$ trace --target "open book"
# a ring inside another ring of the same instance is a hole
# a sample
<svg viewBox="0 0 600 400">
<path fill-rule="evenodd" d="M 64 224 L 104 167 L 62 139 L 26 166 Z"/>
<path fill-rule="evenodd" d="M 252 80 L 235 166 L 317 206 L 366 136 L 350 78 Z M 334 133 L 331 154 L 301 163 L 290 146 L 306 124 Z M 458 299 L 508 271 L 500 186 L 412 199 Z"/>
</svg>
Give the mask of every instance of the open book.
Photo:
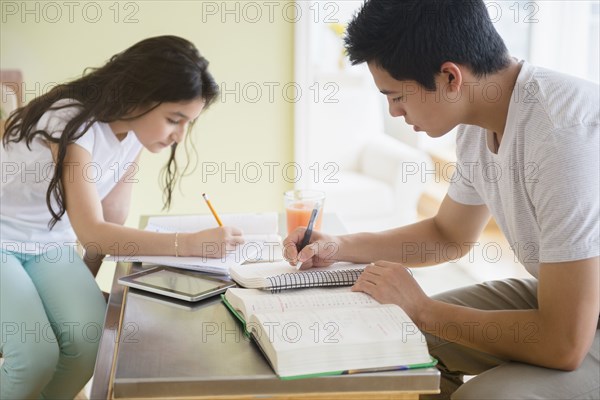
<svg viewBox="0 0 600 400">
<path fill-rule="evenodd" d="M 424 336 L 401 308 L 396 305 L 382 305 L 364 293 L 352 292 L 347 288 L 293 290 L 280 294 L 271 294 L 260 290 L 231 288 L 222 296 L 224 303 L 244 325 L 245 329 L 255 340 L 276 373 L 283 379 L 292 379 L 322 375 L 329 375 L 429 367 L 435 365 L 436 361 L 430 357 Z"/>
<path fill-rule="evenodd" d="M 235 266 L 230 269 L 230 276 L 234 280 L 241 286 L 245 288 L 264 289 L 268 289 L 275 292 L 284 289 L 290 289 L 308 287 L 337 286 L 346 286 L 354 284 L 366 266 L 366 264 L 356 264 L 345 262 L 338 262 L 328 267 L 318 268 L 313 268 L 306 270 L 297 270 L 286 261 L 262 263 Z"/>
<path fill-rule="evenodd" d="M 238 227 L 243 231 L 246 242 L 225 256 L 220 258 L 200 257 L 148 256 L 133 254 L 114 255 L 107 257 L 106 261 L 141 262 L 152 264 L 163 265 L 200 271 L 221 274 L 228 274 L 231 267 L 247 262 L 272 261 L 282 259 L 281 238 L 278 234 L 278 213 L 257 213 L 255 214 L 222 214 L 220 217 L 224 225 Z M 146 230 L 157 232 L 173 233 L 178 232 L 195 232 L 216 227 L 217 225 L 212 215 L 190 215 L 188 216 L 159 216 L 149 218 Z M 216 254 L 218 250 L 217 245 L 208 243 L 206 249 L 208 254 L 212 251 Z"/>
</svg>

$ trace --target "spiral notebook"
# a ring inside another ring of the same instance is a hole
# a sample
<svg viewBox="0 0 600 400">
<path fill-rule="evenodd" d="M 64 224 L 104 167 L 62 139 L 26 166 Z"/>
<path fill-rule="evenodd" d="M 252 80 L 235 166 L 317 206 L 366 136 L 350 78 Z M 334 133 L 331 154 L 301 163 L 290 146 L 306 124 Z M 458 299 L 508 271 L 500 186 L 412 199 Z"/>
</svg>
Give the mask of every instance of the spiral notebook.
<svg viewBox="0 0 600 400">
<path fill-rule="evenodd" d="M 287 262 L 283 261 L 282 262 L 264 263 L 258 263 L 234 266 L 230 270 L 230 276 L 234 280 L 241 286 L 245 288 L 260 289 L 270 290 L 276 292 L 286 289 L 304 288 L 309 287 L 342 286 L 353 285 L 360 275 L 366 266 L 366 264 L 356 264 L 345 262 L 336 263 L 328 267 L 320 268 L 313 268 L 306 270 L 297 270 Z"/>
</svg>

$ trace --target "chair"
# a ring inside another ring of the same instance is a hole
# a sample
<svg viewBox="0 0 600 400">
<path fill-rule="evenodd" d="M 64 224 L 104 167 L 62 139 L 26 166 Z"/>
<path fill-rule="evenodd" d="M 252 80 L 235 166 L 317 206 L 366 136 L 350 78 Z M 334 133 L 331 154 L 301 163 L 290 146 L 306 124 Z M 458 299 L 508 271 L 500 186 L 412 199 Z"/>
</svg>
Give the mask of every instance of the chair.
<svg viewBox="0 0 600 400">
<path fill-rule="evenodd" d="M 22 85 L 23 83 L 21 70 L 0 70 L 0 137 L 2 137 L 4 133 L 4 125 L 6 120 L 10 114 L 12 112 L 23 105 L 22 92 Z"/>
<path fill-rule="evenodd" d="M 22 107 L 23 103 L 22 91 L 23 79 L 22 72 L 19 70 L 0 70 L 0 83 L 13 91 L 17 97 L 17 105 Z"/>
</svg>

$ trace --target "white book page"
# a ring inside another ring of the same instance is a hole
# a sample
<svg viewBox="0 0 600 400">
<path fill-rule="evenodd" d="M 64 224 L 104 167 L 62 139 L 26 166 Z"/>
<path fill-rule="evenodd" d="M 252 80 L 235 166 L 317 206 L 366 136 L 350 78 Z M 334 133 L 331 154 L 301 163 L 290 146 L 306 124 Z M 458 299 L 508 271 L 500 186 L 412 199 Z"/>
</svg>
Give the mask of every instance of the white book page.
<svg viewBox="0 0 600 400">
<path fill-rule="evenodd" d="M 268 312 L 256 314 L 250 317 L 250 322 L 259 323 L 266 327 L 266 331 L 273 342 L 275 348 L 283 350 L 289 347 L 296 347 L 304 345 L 312 347 L 320 342 L 340 345 L 355 344 L 371 342 L 381 342 L 403 339 L 403 330 L 409 325 L 415 326 L 408 316 L 396 305 L 380 305 L 379 307 L 337 308 L 320 309 L 312 310 L 307 309 L 291 311 L 285 313 L 277 312 Z M 317 340 L 320 336 L 327 336 L 327 339 Z M 321 335 L 316 335 L 317 331 L 321 331 Z M 294 337 L 290 337 L 293 329 Z"/>
<path fill-rule="evenodd" d="M 259 245 L 253 242 L 248 242 L 239 246 L 224 257 L 219 258 L 197 257 L 154 256 L 119 255 L 115 256 L 111 255 L 106 257 L 104 261 L 123 262 L 139 262 L 156 265 L 162 265 L 205 272 L 209 272 L 227 275 L 230 273 L 230 269 L 243 263 L 254 263 L 267 260 L 271 257 L 276 260 L 281 257 L 278 245 L 270 243 Z"/>
<path fill-rule="evenodd" d="M 281 237 L 277 234 L 278 228 L 278 213 L 267 213 L 241 214 L 224 214 L 219 216 L 224 225 L 240 228 L 243 233 L 245 243 L 235 251 L 235 256 L 227 259 L 226 264 L 230 266 L 239 265 L 245 262 L 253 263 L 278 261 L 283 259 L 282 252 Z M 193 232 L 218 227 L 214 215 L 168 216 L 150 217 L 145 230 L 157 232 Z M 191 265 L 189 261 L 180 261 L 180 264 Z M 190 260 L 193 265 L 197 265 L 194 261 Z M 232 259 L 239 260 L 232 263 Z M 209 265 L 215 265 L 211 261 Z M 176 266 L 171 262 L 170 266 Z"/>
<path fill-rule="evenodd" d="M 336 308 L 343 307 L 364 307 L 380 305 L 379 303 L 367 294 L 360 292 L 352 292 L 349 287 L 343 287 L 341 288 L 317 288 L 294 290 L 278 294 L 274 294 L 256 289 L 248 289 L 234 288 L 228 289 L 226 297 L 231 304 L 242 312 L 246 320 L 251 314 L 266 312 L 287 312 L 295 310 L 308 309 Z"/>
<path fill-rule="evenodd" d="M 426 342 L 422 334 L 402 309 L 395 305 L 382 305 L 375 307 L 341 308 L 291 311 L 283 313 L 279 312 L 269 312 L 257 314 L 250 317 L 247 328 L 253 335 L 275 366 L 277 373 L 283 376 L 290 376 L 341 370 L 385 367 L 426 363 L 430 362 Z"/>
<path fill-rule="evenodd" d="M 130 256 L 126 255 L 118 256 L 107 256 L 104 261 L 125 262 L 138 262 L 156 265 L 162 265 L 185 269 L 228 275 L 231 267 L 240 264 L 244 261 L 238 254 L 231 254 L 223 258 L 193 257 L 156 256 Z"/>
<path fill-rule="evenodd" d="M 221 218 L 225 225 L 240 227 L 245 232 L 254 232 L 244 235 L 245 243 L 239 246 L 224 257 L 217 258 L 133 255 L 125 255 L 109 256 L 104 260 L 119 262 L 139 262 L 223 274 L 229 274 L 230 268 L 247 262 L 252 263 L 268 261 L 277 261 L 282 259 L 281 237 L 277 234 L 278 222 L 278 213 L 259 213 L 255 214 L 224 214 Z M 165 233 L 178 232 L 193 232 L 216 227 L 217 223 L 212 215 L 192 215 L 188 216 L 161 216 L 149 218 L 146 230 Z"/>
<path fill-rule="evenodd" d="M 217 222 L 211 213 L 206 215 L 172 216 L 158 216 L 149 218 L 146 230 L 161 232 L 193 232 L 218 227 Z M 267 213 L 243 214 L 223 214 L 219 216 L 224 226 L 230 226 L 239 228 L 243 231 L 244 235 L 277 235 L 278 229 L 278 213 Z"/>
</svg>

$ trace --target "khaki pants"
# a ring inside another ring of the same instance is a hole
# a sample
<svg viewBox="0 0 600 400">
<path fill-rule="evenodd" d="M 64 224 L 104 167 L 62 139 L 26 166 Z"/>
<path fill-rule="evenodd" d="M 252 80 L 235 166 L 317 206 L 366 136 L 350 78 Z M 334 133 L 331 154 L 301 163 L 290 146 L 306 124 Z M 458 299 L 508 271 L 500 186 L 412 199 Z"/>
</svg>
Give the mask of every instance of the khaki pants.
<svg viewBox="0 0 600 400">
<path fill-rule="evenodd" d="M 582 364 L 577 370 L 569 372 L 545 368 L 517 362 L 503 360 L 488 354 L 446 341 L 431 335 L 426 335 L 431 355 L 439 360 L 438 368 L 442 374 L 441 383 L 441 394 L 433 396 L 422 396 L 422 398 L 439 399 L 503 399 L 600 399 L 600 369 L 599 352 L 600 330 L 597 330 L 591 349 Z M 478 309 L 489 310 L 530 309 L 537 308 L 537 280 L 533 279 L 522 280 L 511 279 L 502 281 L 493 281 L 453 290 L 434 296 L 436 300 Z M 467 382 L 463 384 L 463 375 L 478 375 Z"/>
</svg>

